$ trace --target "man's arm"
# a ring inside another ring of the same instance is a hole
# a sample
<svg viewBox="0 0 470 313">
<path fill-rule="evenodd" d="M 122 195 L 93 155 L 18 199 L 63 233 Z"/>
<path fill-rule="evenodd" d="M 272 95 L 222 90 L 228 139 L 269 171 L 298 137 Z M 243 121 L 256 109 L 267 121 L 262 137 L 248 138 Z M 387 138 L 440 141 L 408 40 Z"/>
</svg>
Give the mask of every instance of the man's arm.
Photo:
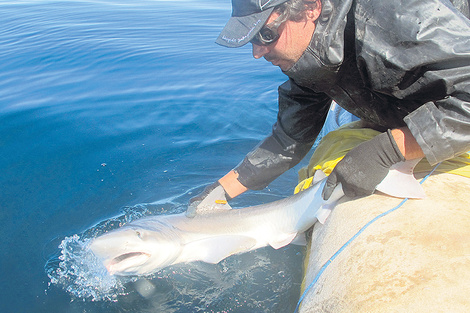
<svg viewBox="0 0 470 313">
<path fill-rule="evenodd" d="M 203 192 L 190 199 L 188 208 L 186 212 L 186 217 L 194 217 L 200 204 L 206 207 L 207 203 L 204 200 L 210 195 L 216 196 L 216 203 L 225 202 L 241 194 L 249 189 L 254 190 L 260 190 L 264 188 L 271 182 L 286 171 L 297 164 L 309 151 L 314 143 L 305 143 L 299 142 L 291 138 L 284 132 L 277 122 L 273 128 L 272 134 L 266 138 L 246 156 L 242 162 L 233 170 L 228 173 L 216 182 L 206 187 Z"/>
<path fill-rule="evenodd" d="M 297 86 L 293 80 L 289 80 L 279 87 L 279 111 L 277 121 L 273 128 L 272 134 L 266 138 L 256 147 L 252 150 L 238 166 L 216 182 L 210 185 L 200 194 L 190 200 L 187 216 L 195 216 L 197 205 L 201 202 L 210 194 L 215 191 L 219 195 L 225 199 L 219 199 L 223 201 L 228 197 L 233 198 L 248 190 L 259 190 L 264 188 L 277 177 L 300 162 L 310 149 L 322 127 L 326 118 L 331 100 L 326 94 L 316 93 L 309 89 Z M 225 191 L 225 196 L 220 191 L 220 185 Z"/>
<path fill-rule="evenodd" d="M 404 127 L 405 128 L 393 129 L 391 132 L 394 139 L 400 151 L 407 160 L 413 159 L 420 158 L 424 157 L 424 153 L 412 135 L 408 128 Z M 223 187 L 229 196 L 233 198 L 249 190 L 238 181 L 238 174 L 233 169 L 218 181 Z"/>
<path fill-rule="evenodd" d="M 361 73 L 366 73 L 367 85 L 376 93 L 398 99 L 396 103 L 401 106 L 405 115 L 403 120 L 431 165 L 454 157 L 469 150 L 470 144 L 470 21 L 449 4 L 445 5 L 441 0 L 417 1 L 366 1 L 358 0 L 356 6 L 355 22 L 356 32 L 356 40 L 360 43 L 356 58 L 361 61 Z M 420 23 L 415 23 L 416 19 L 420 19 Z"/>
<path fill-rule="evenodd" d="M 220 179 L 219 178 L 219 182 L 226 192 L 231 198 L 234 198 L 239 195 L 247 191 L 249 189 L 248 188 L 241 184 L 238 179 L 238 173 L 237 173 L 233 170 L 232 170 L 224 176 Z"/>
<path fill-rule="evenodd" d="M 425 156 L 421 148 L 418 144 L 416 140 L 413 136 L 410 131 L 407 127 L 402 127 L 404 128 L 392 129 L 391 133 L 400 151 L 406 160 L 421 158 Z"/>
<path fill-rule="evenodd" d="M 329 97 L 321 93 L 316 93 L 309 89 L 298 86 L 290 79 L 279 87 L 279 111 L 277 121 L 273 128 L 272 134 L 260 143 L 236 168 L 225 175 L 219 181 L 231 198 L 235 197 L 249 189 L 257 190 L 263 188 L 280 175 L 297 164 L 307 154 L 323 125 L 331 102 Z"/>
</svg>

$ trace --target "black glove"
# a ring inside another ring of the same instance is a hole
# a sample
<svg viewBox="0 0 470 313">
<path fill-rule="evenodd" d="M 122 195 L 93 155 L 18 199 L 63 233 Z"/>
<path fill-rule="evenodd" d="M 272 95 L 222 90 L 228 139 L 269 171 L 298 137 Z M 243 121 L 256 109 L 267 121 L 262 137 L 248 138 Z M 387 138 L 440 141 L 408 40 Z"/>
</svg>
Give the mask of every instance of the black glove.
<svg viewBox="0 0 470 313">
<path fill-rule="evenodd" d="M 401 161 L 405 161 L 404 157 L 400 151 L 389 129 L 388 131 L 379 135 L 368 141 L 362 143 L 348 152 L 345 156 L 336 166 L 328 178 L 322 193 L 323 199 L 328 200 L 336 186 L 341 182 L 344 194 L 351 197 L 370 195 L 373 193 L 376 187 L 385 177 L 388 173 L 391 166 Z"/>
<path fill-rule="evenodd" d="M 217 199 L 221 203 L 226 202 L 232 199 L 225 191 L 218 181 L 207 186 L 200 194 L 190 199 L 188 208 L 186 212 L 186 216 L 190 218 L 196 216 L 198 207 L 210 194 L 214 193 Z"/>
</svg>

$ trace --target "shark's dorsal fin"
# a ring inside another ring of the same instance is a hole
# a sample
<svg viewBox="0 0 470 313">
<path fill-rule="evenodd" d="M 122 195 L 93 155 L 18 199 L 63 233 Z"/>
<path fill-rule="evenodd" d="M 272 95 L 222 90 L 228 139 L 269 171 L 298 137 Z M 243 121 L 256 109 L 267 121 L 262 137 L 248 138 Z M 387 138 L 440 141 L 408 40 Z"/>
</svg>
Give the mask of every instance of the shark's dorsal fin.
<svg viewBox="0 0 470 313">
<path fill-rule="evenodd" d="M 232 208 L 227 202 L 225 196 L 225 191 L 222 186 L 218 186 L 200 203 L 197 206 L 196 210 L 196 214 L 202 214 L 219 210 L 231 210 Z"/>
<path fill-rule="evenodd" d="M 421 185 L 415 178 L 413 174 L 414 167 L 418 164 L 421 159 L 416 159 L 410 160 L 404 162 L 400 162 L 391 167 L 389 173 L 384 179 L 375 189 L 379 191 L 388 195 L 400 198 L 411 198 L 420 199 L 425 198 L 425 194 L 423 189 Z"/>
</svg>

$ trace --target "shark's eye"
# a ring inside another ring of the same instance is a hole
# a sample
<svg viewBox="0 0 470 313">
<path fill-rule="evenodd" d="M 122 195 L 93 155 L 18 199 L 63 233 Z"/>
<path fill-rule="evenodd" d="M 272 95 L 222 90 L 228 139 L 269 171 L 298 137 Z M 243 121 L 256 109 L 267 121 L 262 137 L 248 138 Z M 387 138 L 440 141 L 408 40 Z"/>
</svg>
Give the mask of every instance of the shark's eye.
<svg viewBox="0 0 470 313">
<path fill-rule="evenodd" d="M 136 231 L 136 235 L 141 239 L 142 239 L 141 234 L 139 231 Z"/>
</svg>

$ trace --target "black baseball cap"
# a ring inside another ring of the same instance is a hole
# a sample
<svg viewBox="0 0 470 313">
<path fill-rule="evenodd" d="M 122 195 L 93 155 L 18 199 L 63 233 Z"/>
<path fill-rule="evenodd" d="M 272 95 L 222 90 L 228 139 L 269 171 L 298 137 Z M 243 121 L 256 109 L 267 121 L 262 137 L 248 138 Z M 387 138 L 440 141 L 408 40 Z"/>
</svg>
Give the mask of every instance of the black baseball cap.
<svg viewBox="0 0 470 313">
<path fill-rule="evenodd" d="M 276 6 L 288 1 L 289 0 L 232 0 L 232 16 L 229 20 L 217 39 L 215 43 L 228 47 L 240 47 L 248 43 L 260 30 L 266 22 Z"/>
</svg>

